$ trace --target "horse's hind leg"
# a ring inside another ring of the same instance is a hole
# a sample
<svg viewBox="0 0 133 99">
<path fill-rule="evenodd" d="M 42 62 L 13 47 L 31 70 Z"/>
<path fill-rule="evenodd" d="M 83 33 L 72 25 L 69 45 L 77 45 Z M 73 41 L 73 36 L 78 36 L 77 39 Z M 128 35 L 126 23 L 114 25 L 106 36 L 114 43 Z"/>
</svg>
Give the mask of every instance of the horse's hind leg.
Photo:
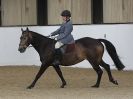
<svg viewBox="0 0 133 99">
<path fill-rule="evenodd" d="M 107 71 L 109 78 L 110 82 L 111 82 L 116 85 L 118 85 L 118 84 L 117 80 L 114 80 L 114 79 L 111 72 L 110 68 L 111 67 L 107 64 L 102 60 L 101 64 L 100 65 Z"/>
<path fill-rule="evenodd" d="M 93 87 L 98 88 L 100 84 L 101 79 L 103 72 L 101 68 L 100 68 L 98 64 L 97 66 L 97 64 L 93 62 L 94 63 L 90 62 L 93 68 L 96 72 L 98 77 L 97 80 L 96 84 L 91 87 Z"/>
<path fill-rule="evenodd" d="M 96 84 L 91 87 L 95 87 L 98 88 L 100 84 L 102 75 L 103 73 L 102 69 L 99 67 L 93 67 L 93 68 L 97 73 L 98 76 Z"/>
<path fill-rule="evenodd" d="M 53 66 L 60 78 L 62 82 L 61 88 L 65 88 L 64 87 L 66 84 L 66 82 L 63 76 L 60 68 L 58 64 L 57 66 Z"/>
</svg>

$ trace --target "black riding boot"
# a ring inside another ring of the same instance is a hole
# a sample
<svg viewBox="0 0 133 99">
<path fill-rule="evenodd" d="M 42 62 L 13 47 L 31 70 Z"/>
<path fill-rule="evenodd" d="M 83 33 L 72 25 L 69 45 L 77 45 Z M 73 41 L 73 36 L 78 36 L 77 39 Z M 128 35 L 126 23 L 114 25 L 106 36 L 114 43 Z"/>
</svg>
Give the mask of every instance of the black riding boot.
<svg viewBox="0 0 133 99">
<path fill-rule="evenodd" d="M 60 65 L 60 62 L 62 58 L 62 53 L 60 48 L 56 49 L 55 48 L 54 60 L 53 65 Z"/>
</svg>

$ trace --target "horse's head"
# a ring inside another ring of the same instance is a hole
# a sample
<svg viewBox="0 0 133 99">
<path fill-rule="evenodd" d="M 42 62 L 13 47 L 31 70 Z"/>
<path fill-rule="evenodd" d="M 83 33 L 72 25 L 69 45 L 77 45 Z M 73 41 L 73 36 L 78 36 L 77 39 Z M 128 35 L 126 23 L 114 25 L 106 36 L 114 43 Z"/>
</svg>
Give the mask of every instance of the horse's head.
<svg viewBox="0 0 133 99">
<path fill-rule="evenodd" d="M 26 48 L 31 44 L 32 36 L 32 35 L 28 28 L 24 31 L 25 30 L 21 29 L 22 33 L 21 38 L 20 36 L 20 41 L 18 51 L 20 51 L 20 53 L 21 53 L 25 52 Z"/>
</svg>

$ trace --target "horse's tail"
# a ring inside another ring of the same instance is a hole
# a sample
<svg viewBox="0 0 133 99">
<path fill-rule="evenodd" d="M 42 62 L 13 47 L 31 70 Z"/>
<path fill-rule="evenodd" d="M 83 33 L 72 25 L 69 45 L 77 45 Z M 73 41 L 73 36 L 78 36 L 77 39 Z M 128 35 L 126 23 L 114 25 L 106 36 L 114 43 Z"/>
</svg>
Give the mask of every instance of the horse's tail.
<svg viewBox="0 0 133 99">
<path fill-rule="evenodd" d="M 125 67 L 121 61 L 120 60 L 116 51 L 116 49 L 113 44 L 109 41 L 104 39 L 98 39 L 99 41 L 104 43 L 106 47 L 107 51 L 111 57 L 115 65 L 118 70 L 123 70 Z"/>
</svg>

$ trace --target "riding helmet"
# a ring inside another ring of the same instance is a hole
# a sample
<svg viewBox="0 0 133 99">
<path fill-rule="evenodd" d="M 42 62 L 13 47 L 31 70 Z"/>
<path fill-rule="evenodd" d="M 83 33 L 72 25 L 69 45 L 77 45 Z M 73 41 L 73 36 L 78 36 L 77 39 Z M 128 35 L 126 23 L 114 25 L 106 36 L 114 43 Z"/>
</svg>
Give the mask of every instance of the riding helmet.
<svg viewBox="0 0 133 99">
<path fill-rule="evenodd" d="M 64 10 L 63 12 L 62 10 L 61 16 L 71 17 L 71 12 L 68 10 Z"/>
</svg>

